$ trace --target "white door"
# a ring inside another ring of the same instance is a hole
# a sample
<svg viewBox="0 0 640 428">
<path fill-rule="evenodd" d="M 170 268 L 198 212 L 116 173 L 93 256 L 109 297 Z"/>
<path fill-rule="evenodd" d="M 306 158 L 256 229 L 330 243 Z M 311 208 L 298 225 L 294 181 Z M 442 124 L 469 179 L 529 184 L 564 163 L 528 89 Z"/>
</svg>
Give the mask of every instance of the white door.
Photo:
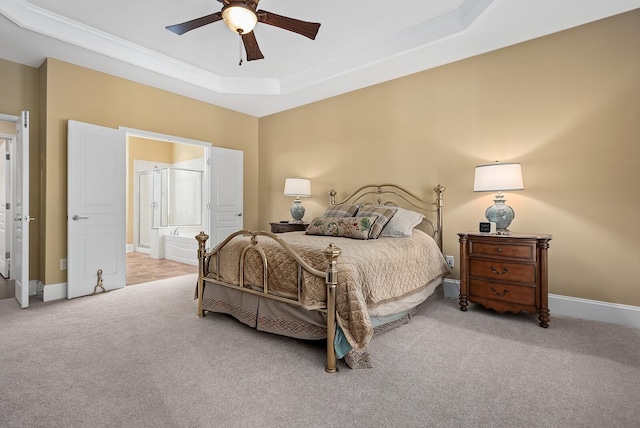
<svg viewBox="0 0 640 428">
<path fill-rule="evenodd" d="M 29 222 L 34 220 L 29 214 L 29 113 L 24 110 L 16 122 L 16 143 L 10 155 L 12 162 L 12 174 L 13 192 L 11 206 L 14 221 L 12 226 L 13 246 L 11 253 L 11 275 L 15 281 L 15 297 L 24 309 L 29 306 Z"/>
<path fill-rule="evenodd" d="M 98 281 L 106 291 L 124 287 L 126 283 L 126 221 L 125 217 L 126 197 L 126 147 L 124 131 L 73 121 L 68 121 L 68 181 L 67 242 L 68 250 L 67 295 L 69 299 L 102 291 Z"/>
<path fill-rule="evenodd" d="M 210 225 L 211 225 L 209 247 L 212 248 L 232 233 L 243 228 L 243 151 L 211 147 L 211 202 Z"/>
<path fill-rule="evenodd" d="M 9 144 L 8 140 L 0 138 L 0 274 L 5 278 L 9 278 L 9 266 L 7 254 L 11 246 L 9 239 L 10 234 L 7 233 L 7 205 L 10 201 L 8 197 L 9 193 L 8 191 L 11 180 L 9 176 L 10 171 L 8 157 L 8 152 L 7 147 Z"/>
</svg>

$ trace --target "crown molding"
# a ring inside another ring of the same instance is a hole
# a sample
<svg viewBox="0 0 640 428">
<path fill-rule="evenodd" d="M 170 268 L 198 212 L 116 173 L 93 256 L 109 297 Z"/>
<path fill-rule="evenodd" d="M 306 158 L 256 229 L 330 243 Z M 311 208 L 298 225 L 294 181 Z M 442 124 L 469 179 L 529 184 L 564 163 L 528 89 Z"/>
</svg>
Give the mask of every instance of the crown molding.
<svg viewBox="0 0 640 428">
<path fill-rule="evenodd" d="M 165 76 L 207 90 L 222 94 L 255 95 L 280 95 L 294 92 L 351 74 L 356 75 L 366 68 L 401 55 L 405 55 L 421 47 L 463 31 L 470 25 L 492 4 L 494 0 L 469 0 L 458 9 L 440 17 L 396 34 L 391 37 L 370 44 L 364 48 L 336 58 L 321 65 L 281 78 L 247 78 L 223 77 L 141 46 L 32 4 L 25 0 L 3 0 L 0 4 L 0 12 L 20 27 L 70 44 Z M 409 69 L 400 74 L 405 75 L 419 70 Z"/>
<path fill-rule="evenodd" d="M 238 79 L 223 77 L 196 67 L 89 26 L 34 5 L 24 0 L 3 0 L 0 4 L 0 12 L 17 25 L 23 28 L 126 63 L 131 64 L 204 89 L 220 93 L 247 93 L 263 95 L 274 95 L 279 93 L 279 84 L 277 79 L 244 79 L 244 85 L 238 85 Z"/>
</svg>

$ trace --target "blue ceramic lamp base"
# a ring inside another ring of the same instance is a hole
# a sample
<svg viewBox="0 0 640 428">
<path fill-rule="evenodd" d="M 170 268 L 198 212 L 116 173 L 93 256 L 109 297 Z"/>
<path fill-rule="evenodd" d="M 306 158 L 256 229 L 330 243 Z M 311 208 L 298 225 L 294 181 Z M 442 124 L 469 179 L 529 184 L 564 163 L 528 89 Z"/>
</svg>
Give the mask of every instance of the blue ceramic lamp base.
<svg viewBox="0 0 640 428">
<path fill-rule="evenodd" d="M 303 223 L 302 219 L 305 213 L 305 208 L 302 206 L 301 201 L 298 197 L 294 201 L 294 205 L 290 208 L 290 212 L 293 219 L 288 222 L 291 224 L 299 224 Z"/>
<path fill-rule="evenodd" d="M 490 207 L 485 211 L 485 215 L 488 221 L 496 223 L 496 233 L 498 234 L 507 235 L 511 233 L 508 228 L 515 217 L 515 212 L 511 207 L 505 204 L 504 196 L 500 193 L 495 196 L 494 205 Z"/>
</svg>

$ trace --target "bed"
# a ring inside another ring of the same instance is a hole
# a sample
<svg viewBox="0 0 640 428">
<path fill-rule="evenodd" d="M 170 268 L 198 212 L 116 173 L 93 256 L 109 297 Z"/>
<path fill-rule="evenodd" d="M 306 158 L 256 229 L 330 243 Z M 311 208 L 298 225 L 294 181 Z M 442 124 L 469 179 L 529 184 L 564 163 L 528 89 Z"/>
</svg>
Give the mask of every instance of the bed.
<svg viewBox="0 0 640 428">
<path fill-rule="evenodd" d="M 196 292 L 198 317 L 208 312 L 225 313 L 256 329 L 296 338 L 315 340 L 326 339 L 326 372 L 337 372 L 337 360 L 343 358 L 351 368 L 371 367 L 371 359 L 366 347 L 374 334 L 408 322 L 416 307 L 432 295 L 449 270 L 442 254 L 442 215 L 444 186 L 434 187 L 435 199 L 428 201 L 395 184 L 364 186 L 340 201 L 336 201 L 337 191 L 329 191 L 329 206 L 323 215 L 312 220 L 305 231 L 274 234 L 270 232 L 242 230 L 233 233 L 211 250 L 206 249 L 207 235 L 202 232 L 196 237 L 198 244 L 199 272 Z"/>
</svg>

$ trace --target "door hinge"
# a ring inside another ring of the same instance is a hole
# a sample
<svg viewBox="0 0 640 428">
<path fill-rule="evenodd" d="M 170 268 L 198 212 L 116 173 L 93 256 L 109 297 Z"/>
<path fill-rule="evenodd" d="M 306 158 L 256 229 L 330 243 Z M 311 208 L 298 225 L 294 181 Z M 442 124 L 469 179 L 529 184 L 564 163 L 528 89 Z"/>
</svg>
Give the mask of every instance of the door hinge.
<svg viewBox="0 0 640 428">
<path fill-rule="evenodd" d="M 211 164 L 211 158 L 207 158 L 206 160 L 206 164 L 209 165 Z"/>
<path fill-rule="evenodd" d="M 11 209 L 10 208 L 10 203 L 6 203 L 5 208 L 7 210 Z"/>
<path fill-rule="evenodd" d="M 6 259 L 10 259 L 10 252 L 6 252 L 5 257 Z"/>
<path fill-rule="evenodd" d="M 10 155 L 8 152 L 6 155 L 6 160 L 10 160 Z"/>
<path fill-rule="evenodd" d="M 23 116 L 24 126 L 25 130 L 28 126 L 28 114 L 27 112 L 23 112 Z"/>
</svg>

